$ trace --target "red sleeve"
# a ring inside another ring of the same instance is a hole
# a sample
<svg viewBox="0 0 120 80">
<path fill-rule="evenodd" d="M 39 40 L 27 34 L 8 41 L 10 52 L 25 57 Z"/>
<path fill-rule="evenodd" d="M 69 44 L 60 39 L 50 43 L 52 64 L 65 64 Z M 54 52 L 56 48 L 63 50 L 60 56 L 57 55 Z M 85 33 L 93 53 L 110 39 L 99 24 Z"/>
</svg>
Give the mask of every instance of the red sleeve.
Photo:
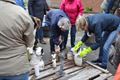
<svg viewBox="0 0 120 80">
<path fill-rule="evenodd" d="M 78 15 L 83 15 L 84 9 L 83 4 L 82 6 L 82 1 L 80 0 L 78 0 L 77 5 L 78 5 L 79 13 Z"/>
</svg>

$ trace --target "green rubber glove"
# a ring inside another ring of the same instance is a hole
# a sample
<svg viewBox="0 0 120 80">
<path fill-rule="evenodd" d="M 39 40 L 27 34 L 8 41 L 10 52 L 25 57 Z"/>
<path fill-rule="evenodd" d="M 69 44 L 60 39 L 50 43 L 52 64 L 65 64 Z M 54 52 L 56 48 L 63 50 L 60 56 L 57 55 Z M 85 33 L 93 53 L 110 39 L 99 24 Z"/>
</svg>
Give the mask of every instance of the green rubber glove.
<svg viewBox="0 0 120 80">
<path fill-rule="evenodd" d="M 72 51 L 77 53 L 78 49 L 84 44 L 82 41 L 80 41 L 74 46 Z"/>
<path fill-rule="evenodd" d="M 82 50 L 79 54 L 80 57 L 84 57 L 88 54 L 92 52 L 92 50 L 89 46 L 87 49 L 86 47 L 83 51 Z"/>
</svg>

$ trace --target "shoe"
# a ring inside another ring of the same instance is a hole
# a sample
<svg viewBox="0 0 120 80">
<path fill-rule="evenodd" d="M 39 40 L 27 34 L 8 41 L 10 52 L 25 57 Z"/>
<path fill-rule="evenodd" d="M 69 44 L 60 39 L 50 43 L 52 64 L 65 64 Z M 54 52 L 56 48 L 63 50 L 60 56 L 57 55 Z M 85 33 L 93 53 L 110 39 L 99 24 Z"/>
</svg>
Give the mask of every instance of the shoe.
<svg viewBox="0 0 120 80">
<path fill-rule="evenodd" d="M 101 64 L 98 64 L 96 65 L 104 69 L 108 69 L 106 68 L 108 67 Z"/>
<path fill-rule="evenodd" d="M 93 64 L 98 64 L 102 62 L 100 59 L 95 60 L 91 61 Z"/>
<path fill-rule="evenodd" d="M 39 41 L 41 42 L 39 43 L 43 44 L 47 44 L 46 43 L 43 39 Z"/>
</svg>

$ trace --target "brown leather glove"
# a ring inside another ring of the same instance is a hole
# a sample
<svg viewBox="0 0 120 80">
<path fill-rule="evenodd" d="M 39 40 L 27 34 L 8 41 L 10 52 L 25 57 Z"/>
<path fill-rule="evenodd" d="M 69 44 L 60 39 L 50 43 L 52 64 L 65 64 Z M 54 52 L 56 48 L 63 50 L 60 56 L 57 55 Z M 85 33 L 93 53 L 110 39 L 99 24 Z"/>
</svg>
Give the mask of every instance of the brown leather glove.
<svg viewBox="0 0 120 80">
<path fill-rule="evenodd" d="M 34 23 L 34 27 L 35 29 L 39 29 L 41 24 L 41 20 L 39 18 L 31 16 L 32 19 Z"/>
</svg>

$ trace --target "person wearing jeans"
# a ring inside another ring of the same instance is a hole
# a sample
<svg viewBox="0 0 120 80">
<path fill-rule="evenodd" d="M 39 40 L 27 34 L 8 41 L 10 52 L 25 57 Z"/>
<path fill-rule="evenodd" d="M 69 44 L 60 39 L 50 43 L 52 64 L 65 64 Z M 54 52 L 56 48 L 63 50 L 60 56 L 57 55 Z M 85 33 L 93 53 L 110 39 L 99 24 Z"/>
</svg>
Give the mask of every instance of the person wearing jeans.
<svg viewBox="0 0 120 80">
<path fill-rule="evenodd" d="M 110 14 L 94 14 L 96 15 L 92 15 L 87 17 L 82 16 L 78 17 L 77 22 L 76 20 L 76 24 L 78 27 L 79 28 L 84 31 L 85 31 L 85 33 L 80 42 L 79 43 L 80 46 L 88 39 L 90 34 L 92 33 L 95 34 L 95 41 L 97 42 L 90 44 L 92 45 L 90 45 L 85 49 L 79 53 L 80 55 L 80 57 L 84 57 L 87 53 L 88 54 L 92 52 L 92 50 L 96 50 L 99 46 L 100 48 L 99 58 L 96 60 L 91 62 L 96 63 L 100 63 L 98 64 L 97 65 L 105 69 L 107 68 L 108 59 L 109 51 L 110 48 L 112 43 L 116 38 L 118 33 L 120 30 L 120 18 L 117 16 Z"/>
<path fill-rule="evenodd" d="M 46 15 L 45 20 L 43 24 L 45 24 L 42 26 L 46 26 L 50 27 L 50 34 L 51 32 L 50 39 L 50 51 L 53 59 L 55 59 L 56 55 L 57 54 L 53 54 L 56 53 L 56 47 L 60 49 L 57 49 L 61 51 L 64 50 L 66 48 L 67 40 L 69 29 L 69 28 L 71 25 L 69 19 L 65 13 L 63 13 L 65 12 L 59 9 L 53 9 L 55 10 L 50 10 Z M 53 62 L 55 61 L 53 60 L 52 60 Z"/>
<path fill-rule="evenodd" d="M 76 30 L 76 26 L 74 25 L 72 25 L 70 33 L 71 39 L 71 47 L 74 47 L 75 42 Z"/>
<path fill-rule="evenodd" d="M 113 40 L 114 42 L 117 37 L 117 35 L 120 30 L 120 25 L 119 25 L 118 29 L 114 31 L 110 32 L 104 32 L 103 39 L 102 43 L 103 42 L 101 49 L 100 47 L 100 51 L 101 53 L 99 55 L 99 61 L 100 59 L 103 65 L 107 65 L 108 60 L 109 56 L 108 52 L 109 54 L 109 50 L 111 46 L 111 45 L 113 42 Z M 102 53 L 102 51 L 103 51 L 103 52 Z"/>
</svg>

